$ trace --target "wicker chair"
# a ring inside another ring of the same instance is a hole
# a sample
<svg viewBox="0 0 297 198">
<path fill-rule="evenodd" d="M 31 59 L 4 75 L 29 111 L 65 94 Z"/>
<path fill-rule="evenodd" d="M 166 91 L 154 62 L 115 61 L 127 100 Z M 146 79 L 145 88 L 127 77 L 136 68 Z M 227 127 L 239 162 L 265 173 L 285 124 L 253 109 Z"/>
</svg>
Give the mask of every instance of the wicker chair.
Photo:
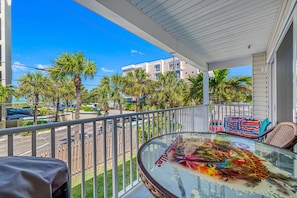
<svg viewBox="0 0 297 198">
<path fill-rule="evenodd" d="M 293 146 L 297 143 L 297 124 L 292 122 L 280 122 L 279 124 L 263 133 L 262 135 L 251 137 L 246 137 L 248 138 L 257 140 L 261 140 L 263 138 L 262 142 L 281 148 L 288 149 L 292 150 Z M 218 133 L 227 133 L 229 132 L 225 132 L 221 131 Z"/>
</svg>

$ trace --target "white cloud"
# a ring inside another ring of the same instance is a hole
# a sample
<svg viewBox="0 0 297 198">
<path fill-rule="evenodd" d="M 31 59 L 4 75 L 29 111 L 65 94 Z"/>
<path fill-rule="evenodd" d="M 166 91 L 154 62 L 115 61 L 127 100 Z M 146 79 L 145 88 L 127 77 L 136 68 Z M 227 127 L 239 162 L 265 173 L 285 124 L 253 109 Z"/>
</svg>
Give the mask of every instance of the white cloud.
<svg viewBox="0 0 297 198">
<path fill-rule="evenodd" d="M 140 51 L 133 49 L 131 49 L 131 54 L 137 54 L 142 55 L 144 54 Z"/>
<path fill-rule="evenodd" d="M 107 70 L 104 66 L 103 68 L 102 66 L 101 71 L 110 73 L 114 72 L 114 70 L 108 69 Z"/>
<path fill-rule="evenodd" d="M 15 71 L 23 71 L 27 69 L 25 65 L 20 63 L 21 62 L 15 61 L 12 65 L 12 70 Z"/>
<path fill-rule="evenodd" d="M 50 66 L 39 64 L 38 63 L 36 67 L 38 71 L 39 70 L 44 70 L 48 68 Z"/>
</svg>

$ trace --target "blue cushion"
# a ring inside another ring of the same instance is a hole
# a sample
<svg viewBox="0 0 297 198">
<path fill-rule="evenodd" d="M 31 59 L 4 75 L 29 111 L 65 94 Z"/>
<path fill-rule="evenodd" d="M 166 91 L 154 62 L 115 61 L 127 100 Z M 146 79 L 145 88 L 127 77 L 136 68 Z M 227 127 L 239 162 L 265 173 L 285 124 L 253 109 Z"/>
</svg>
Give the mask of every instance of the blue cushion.
<svg viewBox="0 0 297 198">
<path fill-rule="evenodd" d="M 267 129 L 267 128 L 271 123 L 268 118 L 267 118 L 263 120 L 261 124 L 261 126 L 259 132 L 260 135 L 264 133 Z"/>
</svg>

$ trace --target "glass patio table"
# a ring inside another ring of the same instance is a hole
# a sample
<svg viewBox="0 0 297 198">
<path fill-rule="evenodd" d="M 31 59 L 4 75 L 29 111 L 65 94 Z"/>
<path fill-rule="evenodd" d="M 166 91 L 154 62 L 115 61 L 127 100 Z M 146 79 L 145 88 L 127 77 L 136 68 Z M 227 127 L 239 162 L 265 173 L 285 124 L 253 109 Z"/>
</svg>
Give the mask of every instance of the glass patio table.
<svg viewBox="0 0 297 198">
<path fill-rule="evenodd" d="M 138 172 L 143 182 L 155 197 L 215 197 L 262 197 L 297 197 L 297 154 L 289 151 L 241 137 L 231 135 L 210 133 L 194 133 L 186 132 L 184 133 L 176 133 L 163 135 L 152 139 L 141 146 L 137 155 L 138 159 Z"/>
</svg>

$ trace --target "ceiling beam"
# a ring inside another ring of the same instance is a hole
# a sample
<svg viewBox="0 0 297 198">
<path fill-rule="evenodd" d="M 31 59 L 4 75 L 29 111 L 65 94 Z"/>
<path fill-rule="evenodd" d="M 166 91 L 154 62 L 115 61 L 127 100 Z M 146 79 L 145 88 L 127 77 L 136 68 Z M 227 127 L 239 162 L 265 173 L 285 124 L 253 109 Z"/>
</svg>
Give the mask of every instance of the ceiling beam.
<svg viewBox="0 0 297 198">
<path fill-rule="evenodd" d="M 246 57 L 242 57 L 231 60 L 216 62 L 207 64 L 210 71 L 215 70 L 225 69 L 228 68 L 242 66 L 252 65 L 252 56 L 244 56 Z"/>
</svg>

